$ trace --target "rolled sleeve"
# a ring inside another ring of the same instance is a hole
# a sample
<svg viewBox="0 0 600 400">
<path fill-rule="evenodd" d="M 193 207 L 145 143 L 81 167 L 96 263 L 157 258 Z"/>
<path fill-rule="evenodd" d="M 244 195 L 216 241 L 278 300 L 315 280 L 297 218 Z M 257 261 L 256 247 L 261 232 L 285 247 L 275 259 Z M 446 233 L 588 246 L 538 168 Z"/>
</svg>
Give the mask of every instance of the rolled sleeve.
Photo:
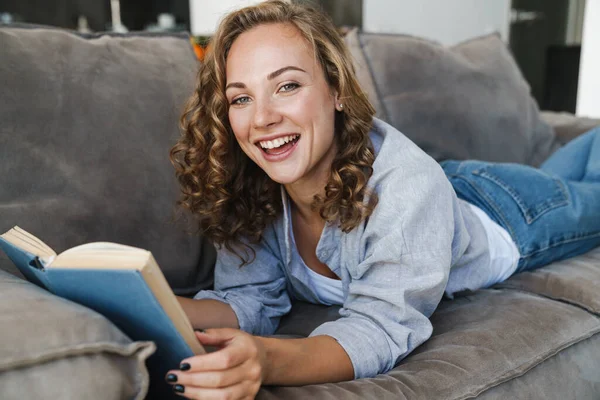
<svg viewBox="0 0 600 400">
<path fill-rule="evenodd" d="M 421 258 L 414 255 L 405 255 L 400 261 L 388 262 L 369 260 L 370 266 L 363 276 L 350 284 L 348 297 L 340 313 L 342 318 L 322 325 L 312 332 L 311 336 L 325 334 L 335 338 L 348 354 L 353 363 L 355 378 L 371 377 L 389 371 L 398 362 L 430 337 L 432 328 L 429 318 L 440 301 L 448 278 L 443 266 L 433 267 L 425 261 L 432 256 L 428 254 Z"/>
<path fill-rule="evenodd" d="M 387 341 L 381 333 L 381 329 L 376 326 L 371 318 L 365 318 L 355 317 L 324 323 L 312 332 L 310 336 L 326 335 L 335 339 L 346 352 L 350 359 L 353 365 L 355 379 L 375 376 L 383 371 L 391 370 L 390 361 L 392 358 L 392 351 Z"/>
<path fill-rule="evenodd" d="M 241 330 L 257 335 L 272 335 L 278 327 L 281 316 L 289 312 L 291 308 L 291 303 L 286 287 L 286 280 L 280 259 L 269 245 L 269 232 L 267 232 L 261 244 L 252 246 L 255 252 L 255 260 L 241 267 L 239 257 L 233 253 L 222 247 L 217 250 L 217 261 L 215 267 L 215 290 L 207 290 L 198 292 L 193 298 L 197 299 L 211 299 L 221 301 L 230 305 L 236 315 Z"/>
</svg>

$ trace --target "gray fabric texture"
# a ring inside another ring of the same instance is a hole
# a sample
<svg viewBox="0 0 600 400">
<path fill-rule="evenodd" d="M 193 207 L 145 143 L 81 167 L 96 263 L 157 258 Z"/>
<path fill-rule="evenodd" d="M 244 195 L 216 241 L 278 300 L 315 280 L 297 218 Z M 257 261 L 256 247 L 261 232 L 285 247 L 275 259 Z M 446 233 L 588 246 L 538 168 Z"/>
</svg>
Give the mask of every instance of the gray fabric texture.
<svg viewBox="0 0 600 400">
<path fill-rule="evenodd" d="M 345 43 L 352 56 L 355 73 L 361 87 L 376 111 L 376 117 L 389 122 L 389 117 L 386 113 L 385 108 L 381 102 L 380 95 L 374 81 L 368 60 L 363 52 L 357 29 L 352 29 L 344 38 Z"/>
<path fill-rule="evenodd" d="M 83 243 L 95 241 L 112 241 L 151 250 L 172 287 L 180 294 L 189 294 L 211 286 L 215 250 L 202 239 L 184 232 L 189 228 L 184 222 L 174 223 L 173 218 L 178 189 L 167 153 L 179 134 L 178 119 L 187 98 L 192 92 L 197 64 L 187 35 L 167 36 L 148 35 L 84 36 L 62 30 L 32 27 L 20 28 L 2 26 L 0 30 L 0 74 L 3 82 L 0 97 L 0 233 L 18 225 L 37 236 L 58 252 Z"/>
<path fill-rule="evenodd" d="M 553 128 L 560 143 L 564 144 L 599 125 L 600 127 L 600 119 L 581 117 L 565 112 L 560 112 L 542 111 L 540 114 L 542 120 Z"/>
<path fill-rule="evenodd" d="M 325 322 L 332 321 L 340 318 L 339 312 L 340 306 L 328 306 L 298 301 L 293 303 L 292 308 L 292 312 L 282 318 L 275 335 L 295 335 L 303 337 L 308 337 L 312 331 Z"/>
<path fill-rule="evenodd" d="M 144 399 L 149 384 L 145 361 L 156 349 L 152 342 L 133 342 L 104 317 L 88 309 L 53 295 L 28 282 L 0 270 L 0 347 L 0 393 L 3 400 L 44 398 L 59 399 L 91 398 L 96 399 Z"/>
<path fill-rule="evenodd" d="M 476 38 L 449 48 L 427 40 L 404 35 L 370 34 L 352 30 L 345 39 L 353 55 L 363 89 L 378 109 L 378 115 L 407 136 L 438 161 L 449 159 L 476 159 L 501 162 L 516 162 L 537 166 L 559 147 L 551 127 L 540 120 L 537 104 L 530 94 L 529 87 L 505 45 L 496 34 Z M 370 76 L 365 72 L 366 67 L 370 72 Z"/>
<path fill-rule="evenodd" d="M 497 397 L 511 398 L 516 389 L 521 389 L 518 398 L 534 398 L 557 399 L 552 385 L 547 388 L 541 384 L 550 378 L 541 373 L 544 379 L 527 381 L 533 385 L 524 387 L 518 383 L 510 383 L 532 373 L 535 368 L 544 369 L 546 362 L 550 362 L 549 372 L 576 365 L 589 366 L 590 370 L 570 372 L 567 376 L 576 379 L 568 382 L 572 398 L 600 398 L 599 349 L 594 347 L 600 336 L 600 319 L 578 307 L 520 291 L 487 289 L 453 300 L 444 300 L 431 318 L 434 328 L 433 336 L 389 373 L 372 378 L 334 384 L 312 385 L 296 388 L 274 387 L 263 388 L 257 399 L 303 399 L 308 398 L 331 399 L 455 399 L 473 398 L 492 389 Z M 578 343 L 583 353 L 562 355 L 562 353 Z M 567 364 L 551 361 L 558 353 Z M 306 319 L 298 330 L 306 331 Z M 581 394 L 593 393 L 593 397 L 577 397 Z M 508 383 L 506 392 L 501 388 Z M 288 324 L 286 331 L 293 331 Z"/>
<path fill-rule="evenodd" d="M 490 389 L 479 396 L 477 400 L 536 399 L 600 399 L 600 376 L 598 372 L 598 361 L 600 357 L 600 333 L 588 338 L 558 353 L 516 379 L 512 379 Z"/>
</svg>

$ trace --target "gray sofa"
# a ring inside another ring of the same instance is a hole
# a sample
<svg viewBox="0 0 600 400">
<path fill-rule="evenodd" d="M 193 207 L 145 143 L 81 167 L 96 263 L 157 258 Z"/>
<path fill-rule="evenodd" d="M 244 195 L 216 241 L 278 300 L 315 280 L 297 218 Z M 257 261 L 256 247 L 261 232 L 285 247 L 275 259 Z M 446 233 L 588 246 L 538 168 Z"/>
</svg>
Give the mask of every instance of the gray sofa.
<svg viewBox="0 0 600 400">
<path fill-rule="evenodd" d="M 81 35 L 57 29 L 29 26 L 0 26 L 0 232 L 17 224 L 41 238 L 58 252 L 89 241 L 115 241 L 152 250 L 176 294 L 189 295 L 212 285 L 213 249 L 203 238 L 187 233 L 194 228 L 185 215 L 178 219 L 174 205 L 177 189 L 167 152 L 178 136 L 177 117 L 193 87 L 197 63 L 186 35 Z M 434 327 L 433 337 L 388 373 L 371 379 L 301 387 L 263 387 L 258 399 L 352 398 L 395 399 L 503 399 L 507 398 L 600 399 L 600 248 L 585 255 L 516 276 L 493 288 L 462 294 L 454 300 L 443 300 L 431 319 Z M 600 122 L 566 114 L 540 113 L 508 50 L 494 34 L 449 48 L 421 39 L 398 35 L 372 35 L 351 31 L 345 39 L 353 54 L 361 83 L 376 107 L 379 116 L 395 125 L 436 158 L 475 158 L 538 165 L 558 147 Z M 153 397 L 145 362 L 155 349 L 152 342 L 132 342 L 108 321 L 92 311 L 49 294 L 23 280 L 4 255 L 0 255 L 0 399 L 48 398 L 57 399 L 121 399 Z M 295 303 L 291 314 L 282 319 L 277 335 L 304 336 L 322 322 L 338 317 L 337 308 Z"/>
</svg>

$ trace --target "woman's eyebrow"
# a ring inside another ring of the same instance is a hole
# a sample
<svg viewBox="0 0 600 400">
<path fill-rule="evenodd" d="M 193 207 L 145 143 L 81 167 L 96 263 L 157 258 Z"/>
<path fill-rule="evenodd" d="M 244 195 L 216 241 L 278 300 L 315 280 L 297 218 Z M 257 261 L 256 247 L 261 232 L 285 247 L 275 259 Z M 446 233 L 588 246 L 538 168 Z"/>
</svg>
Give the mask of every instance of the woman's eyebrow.
<svg viewBox="0 0 600 400">
<path fill-rule="evenodd" d="M 295 70 L 300 71 L 305 73 L 307 72 L 298 67 L 292 66 L 288 66 L 281 68 L 267 75 L 267 80 L 271 80 L 275 78 L 285 72 L 289 70 Z"/>
<path fill-rule="evenodd" d="M 225 91 L 227 91 L 230 87 L 243 89 L 246 88 L 246 85 L 240 82 L 233 82 L 226 85 Z"/>
<path fill-rule="evenodd" d="M 286 66 L 268 74 L 267 76 L 267 80 L 271 80 L 275 78 L 285 72 L 289 70 L 295 70 L 306 73 L 306 71 L 298 67 L 292 66 Z M 241 82 L 232 82 L 228 84 L 227 83 L 225 90 L 229 89 L 230 88 L 238 88 L 242 89 L 247 88 L 245 84 Z"/>
</svg>

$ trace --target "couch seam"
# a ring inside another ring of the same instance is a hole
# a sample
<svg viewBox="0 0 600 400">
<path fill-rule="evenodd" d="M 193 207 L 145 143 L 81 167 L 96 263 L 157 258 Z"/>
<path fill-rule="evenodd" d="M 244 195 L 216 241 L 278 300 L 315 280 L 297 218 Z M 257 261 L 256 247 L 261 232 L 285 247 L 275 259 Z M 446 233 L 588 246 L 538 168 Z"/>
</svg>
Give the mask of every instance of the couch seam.
<svg viewBox="0 0 600 400">
<path fill-rule="evenodd" d="M 559 347 L 553 351 L 546 354 L 543 359 L 536 363 L 531 365 L 516 375 L 512 375 L 505 378 L 501 377 L 494 383 L 474 393 L 455 398 L 458 400 L 473 399 L 490 390 L 503 384 L 523 376 L 536 367 L 542 364 L 553 357 L 576 344 L 583 342 L 599 334 L 600 332 L 600 327 L 597 327 L 596 329 L 583 336 L 581 336 L 574 340 L 566 343 L 565 345 Z M 517 368 L 523 367 L 522 365 Z"/>
<path fill-rule="evenodd" d="M 499 289 L 515 291 L 528 294 L 533 295 L 566 304 L 574 306 L 583 310 L 595 316 L 600 317 L 600 313 L 593 309 L 590 309 L 583 305 L 583 303 L 580 303 L 560 297 L 553 297 L 549 295 L 531 291 L 520 287 L 514 286 L 509 283 L 504 282 L 492 287 L 492 288 Z"/>
<path fill-rule="evenodd" d="M 47 30 L 55 32 L 63 32 L 84 39 L 90 40 L 98 39 L 102 37 L 123 38 L 125 39 L 130 38 L 171 38 L 189 40 L 190 35 L 187 31 L 181 32 L 156 32 L 134 31 L 123 33 L 103 31 L 88 33 L 83 33 L 73 29 L 41 24 L 16 22 L 10 24 L 0 25 L 0 28 L 8 30 L 12 29 L 31 30 Z"/>
</svg>

